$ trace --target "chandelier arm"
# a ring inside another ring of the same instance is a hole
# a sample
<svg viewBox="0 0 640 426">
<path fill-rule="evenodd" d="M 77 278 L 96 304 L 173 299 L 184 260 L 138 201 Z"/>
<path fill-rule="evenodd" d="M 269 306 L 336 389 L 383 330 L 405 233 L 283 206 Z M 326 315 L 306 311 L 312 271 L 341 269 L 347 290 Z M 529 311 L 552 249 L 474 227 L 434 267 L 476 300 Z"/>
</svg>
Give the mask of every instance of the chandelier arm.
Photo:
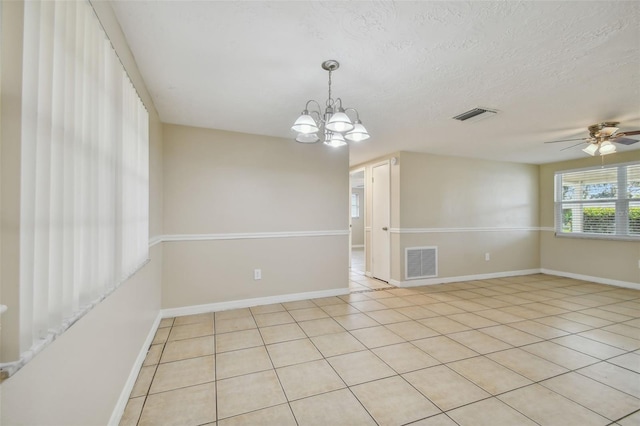
<svg viewBox="0 0 640 426">
<path fill-rule="evenodd" d="M 356 119 L 359 123 L 360 119 L 359 117 L 359 113 L 356 108 L 348 107 L 350 108 L 345 108 L 344 111 L 346 114 L 348 111 L 352 111 L 355 112 L 356 116 Z"/>
<path fill-rule="evenodd" d="M 319 103 L 315 100 L 312 99 L 308 101 L 307 102 L 305 106 L 305 110 L 308 110 L 311 103 L 315 103 L 318 109 L 318 112 L 321 112 L 322 110 Z"/>
<path fill-rule="evenodd" d="M 322 118 L 321 113 L 319 111 L 311 110 L 309 113 L 309 115 L 313 116 L 313 114 L 315 114 L 319 123 L 323 123 L 324 122 Z"/>
</svg>

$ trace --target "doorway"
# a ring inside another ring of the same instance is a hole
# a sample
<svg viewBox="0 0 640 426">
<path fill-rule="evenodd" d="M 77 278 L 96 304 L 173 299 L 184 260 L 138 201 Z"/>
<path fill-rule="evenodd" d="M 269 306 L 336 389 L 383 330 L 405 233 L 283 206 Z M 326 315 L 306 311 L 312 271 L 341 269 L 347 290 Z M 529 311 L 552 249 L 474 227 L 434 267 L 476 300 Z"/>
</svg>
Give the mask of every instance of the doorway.
<svg viewBox="0 0 640 426">
<path fill-rule="evenodd" d="M 371 270 L 373 278 L 388 282 L 390 279 L 390 234 L 389 230 L 390 224 L 390 165 L 388 160 L 384 162 L 373 165 L 372 170 L 372 198 L 371 203 L 372 207 L 371 216 Z"/>
<path fill-rule="evenodd" d="M 350 268 L 352 273 L 364 276 L 366 272 L 365 251 L 365 175 L 364 168 L 350 173 Z"/>
</svg>

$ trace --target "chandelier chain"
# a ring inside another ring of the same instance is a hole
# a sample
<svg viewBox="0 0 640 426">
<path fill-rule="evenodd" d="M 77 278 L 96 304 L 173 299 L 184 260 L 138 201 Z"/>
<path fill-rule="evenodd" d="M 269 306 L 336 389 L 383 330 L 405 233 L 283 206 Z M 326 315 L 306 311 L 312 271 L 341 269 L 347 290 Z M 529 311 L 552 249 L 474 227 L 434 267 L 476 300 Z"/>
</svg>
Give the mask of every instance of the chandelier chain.
<svg viewBox="0 0 640 426">
<path fill-rule="evenodd" d="M 332 74 L 332 71 L 333 70 L 329 69 L 328 74 L 329 74 L 328 83 L 328 98 L 326 104 L 328 107 L 332 106 L 333 102 L 331 95 Z"/>
</svg>

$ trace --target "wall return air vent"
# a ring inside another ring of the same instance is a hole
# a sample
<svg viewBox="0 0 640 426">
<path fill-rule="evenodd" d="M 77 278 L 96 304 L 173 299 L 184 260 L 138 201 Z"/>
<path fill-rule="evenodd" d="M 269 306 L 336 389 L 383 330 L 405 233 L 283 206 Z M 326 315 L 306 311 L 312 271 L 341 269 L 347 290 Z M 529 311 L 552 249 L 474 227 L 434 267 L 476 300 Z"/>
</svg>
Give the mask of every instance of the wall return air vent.
<svg viewBox="0 0 640 426">
<path fill-rule="evenodd" d="M 437 277 L 437 247 L 433 246 L 434 247 L 417 247 L 405 248 L 405 277 L 407 280 L 433 277 Z"/>
<path fill-rule="evenodd" d="M 485 108 L 478 107 L 471 110 L 465 112 L 452 118 L 460 121 L 473 122 L 480 121 L 480 120 L 494 116 L 498 111 Z"/>
</svg>

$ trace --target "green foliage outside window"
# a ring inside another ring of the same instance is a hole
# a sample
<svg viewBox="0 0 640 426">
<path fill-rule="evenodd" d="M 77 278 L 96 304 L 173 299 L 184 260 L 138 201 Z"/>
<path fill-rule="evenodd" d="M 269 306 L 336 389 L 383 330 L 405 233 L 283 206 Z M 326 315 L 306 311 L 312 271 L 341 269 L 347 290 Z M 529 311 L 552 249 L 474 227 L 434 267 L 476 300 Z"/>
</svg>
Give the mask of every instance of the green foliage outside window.
<svg viewBox="0 0 640 426">
<path fill-rule="evenodd" d="M 615 207 L 583 207 L 583 232 L 594 233 L 613 233 L 615 229 Z M 633 234 L 639 233 L 640 227 L 640 207 L 631 207 L 629 211 L 629 228 Z M 569 209 L 569 211 L 569 217 L 571 214 Z"/>
<path fill-rule="evenodd" d="M 562 231 L 563 232 L 572 232 L 572 210 L 570 209 L 563 209 L 562 214 L 563 214 Z"/>
</svg>

